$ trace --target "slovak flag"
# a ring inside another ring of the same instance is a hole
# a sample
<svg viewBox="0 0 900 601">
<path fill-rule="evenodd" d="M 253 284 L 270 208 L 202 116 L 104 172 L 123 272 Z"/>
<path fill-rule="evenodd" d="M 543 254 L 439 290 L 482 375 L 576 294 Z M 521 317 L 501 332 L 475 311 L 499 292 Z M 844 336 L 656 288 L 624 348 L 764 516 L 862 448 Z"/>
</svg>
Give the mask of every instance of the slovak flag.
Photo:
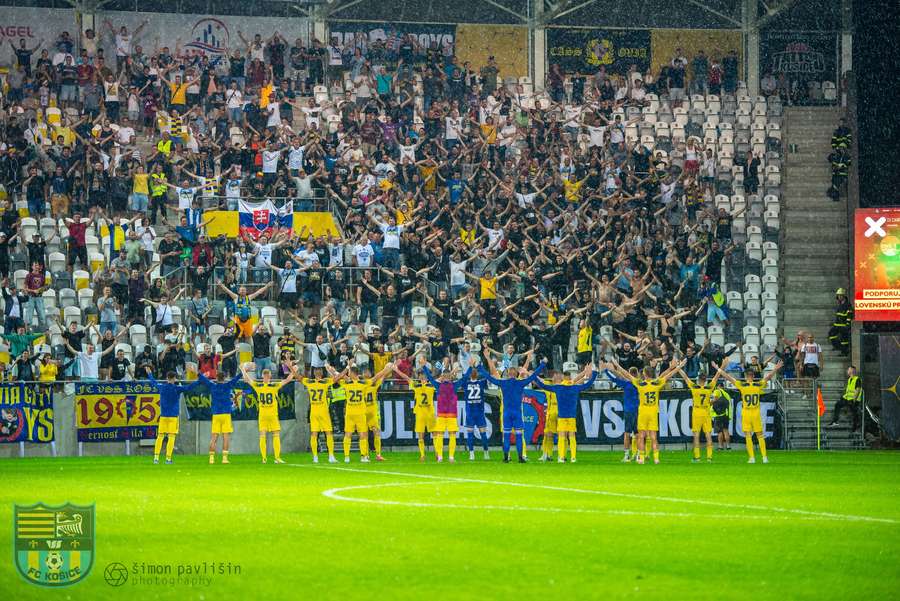
<svg viewBox="0 0 900 601">
<path fill-rule="evenodd" d="M 288 200 L 283 206 L 277 209 L 278 225 L 282 228 L 293 229 L 293 200 Z"/>
<path fill-rule="evenodd" d="M 239 200 L 239 233 L 243 236 L 245 235 L 255 240 L 264 235 L 271 237 L 274 234 L 273 229 L 278 223 L 278 215 L 271 200 L 267 200 L 260 202 L 250 202 L 243 200 Z"/>
</svg>

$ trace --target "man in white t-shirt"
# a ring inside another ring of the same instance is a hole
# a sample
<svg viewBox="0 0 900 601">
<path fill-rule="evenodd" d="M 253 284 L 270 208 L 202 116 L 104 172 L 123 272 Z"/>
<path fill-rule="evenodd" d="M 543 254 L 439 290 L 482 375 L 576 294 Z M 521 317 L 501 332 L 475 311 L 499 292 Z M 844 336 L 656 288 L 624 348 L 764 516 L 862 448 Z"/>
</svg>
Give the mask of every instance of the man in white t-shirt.
<svg viewBox="0 0 900 601">
<path fill-rule="evenodd" d="M 296 176 L 303 168 L 303 164 L 306 146 L 302 144 L 299 136 L 293 136 L 291 140 L 291 144 L 287 151 L 288 153 L 288 168 L 290 176 Z"/>
<path fill-rule="evenodd" d="M 819 344 L 814 341 L 814 336 L 810 333 L 806 338 L 806 342 L 800 346 L 799 351 L 802 356 L 802 361 L 801 376 L 808 378 L 818 378 L 820 373 L 822 361 L 821 360 L 821 348 Z"/>
<path fill-rule="evenodd" d="M 101 357 L 112 352 L 115 348 L 115 344 L 110 345 L 105 351 L 100 351 L 91 343 L 87 343 L 85 351 L 81 351 L 72 347 L 68 342 L 65 342 L 66 346 L 79 362 L 80 372 L 80 381 L 95 382 L 99 380 L 99 366 Z M 125 328 L 116 337 L 116 339 L 128 330 Z"/>
<path fill-rule="evenodd" d="M 279 163 L 284 147 L 277 147 L 274 142 L 270 141 L 267 145 L 266 149 L 262 152 L 262 170 L 264 178 L 264 182 L 268 184 L 275 180 Z"/>
<path fill-rule="evenodd" d="M 382 262 L 384 266 L 392 270 L 400 268 L 400 237 L 407 225 L 397 225 L 396 218 L 392 215 L 388 215 L 386 222 L 377 216 L 373 215 L 369 215 L 370 220 L 379 227 L 383 235 L 382 248 Z"/>
<path fill-rule="evenodd" d="M 171 184 L 166 184 L 175 190 L 178 201 L 178 208 L 180 212 L 191 208 L 195 196 L 200 189 L 199 187 L 193 187 L 189 186 L 190 182 L 187 178 L 183 178 L 180 186 L 175 186 Z"/>
<path fill-rule="evenodd" d="M 281 241 L 277 242 L 270 242 L 268 237 L 264 235 L 260 237 L 258 242 L 253 243 L 254 253 L 256 255 L 255 262 L 255 267 L 260 268 L 268 267 L 271 263 L 274 249 L 278 248 L 282 243 Z"/>
<path fill-rule="evenodd" d="M 374 249 L 368 239 L 367 233 L 363 235 L 359 243 L 354 246 L 353 254 L 355 266 L 360 267 L 370 267 L 373 265 L 374 257 Z"/>
</svg>

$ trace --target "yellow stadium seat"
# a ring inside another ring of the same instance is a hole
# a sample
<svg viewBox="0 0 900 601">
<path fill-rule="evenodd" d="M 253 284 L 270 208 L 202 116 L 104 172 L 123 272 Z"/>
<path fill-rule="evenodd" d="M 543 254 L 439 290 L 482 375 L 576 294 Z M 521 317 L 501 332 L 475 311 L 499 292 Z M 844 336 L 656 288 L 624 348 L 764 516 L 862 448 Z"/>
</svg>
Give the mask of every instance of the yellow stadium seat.
<svg viewBox="0 0 900 601">
<path fill-rule="evenodd" d="M 82 270 L 76 270 L 73 275 L 74 275 L 75 288 L 78 290 L 83 289 L 88 287 L 90 283 L 90 276 L 86 271 Z"/>
</svg>

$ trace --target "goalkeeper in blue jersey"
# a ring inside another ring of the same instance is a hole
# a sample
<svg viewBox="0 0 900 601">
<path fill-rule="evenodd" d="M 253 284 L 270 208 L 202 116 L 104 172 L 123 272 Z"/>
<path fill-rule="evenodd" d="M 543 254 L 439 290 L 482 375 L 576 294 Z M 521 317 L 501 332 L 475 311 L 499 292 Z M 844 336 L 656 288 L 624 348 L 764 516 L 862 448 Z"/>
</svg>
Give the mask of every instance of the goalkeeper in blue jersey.
<svg viewBox="0 0 900 601">
<path fill-rule="evenodd" d="M 223 436 L 222 453 L 222 464 L 229 464 L 229 453 L 230 437 L 233 430 L 231 415 L 235 405 L 234 400 L 235 385 L 243 378 L 240 372 L 231 380 L 225 381 L 225 373 L 221 369 L 216 371 L 216 380 L 212 381 L 202 374 L 198 376 L 198 382 L 204 384 L 210 390 L 212 421 L 212 429 L 209 450 L 209 463 L 214 465 L 219 433 Z"/>
<path fill-rule="evenodd" d="M 153 463 L 158 465 L 160 453 L 162 449 L 164 439 L 168 437 L 166 448 L 166 463 L 171 465 L 175 442 L 179 429 L 179 402 L 181 394 L 189 391 L 198 385 L 198 381 L 188 385 L 182 386 L 176 385 L 176 374 L 173 370 L 166 373 L 166 382 L 158 382 L 148 370 L 148 379 L 159 391 L 160 417 L 158 427 L 158 435 L 155 442 L 154 448 Z"/>
<path fill-rule="evenodd" d="M 587 364 L 582 372 L 572 380 L 566 379 L 562 371 L 554 371 L 552 384 L 539 380 L 536 384 L 536 388 L 544 390 L 555 395 L 557 407 L 558 463 L 565 463 L 567 443 L 571 462 L 576 462 L 576 454 L 577 450 L 576 439 L 577 430 L 576 421 L 577 407 L 581 392 L 591 387 L 596 379 L 597 371 L 592 364 Z"/>
<path fill-rule="evenodd" d="M 484 459 L 489 459 L 489 448 L 487 426 L 485 411 L 485 393 L 487 381 L 479 376 L 473 369 L 470 376 L 462 385 L 463 397 L 465 404 L 465 418 L 466 440 L 470 460 L 475 460 L 475 429 L 479 431 L 483 452 Z M 473 362 L 478 360 L 473 358 Z"/>
<path fill-rule="evenodd" d="M 546 366 L 545 362 L 541 362 L 532 374 L 527 375 L 527 361 L 525 367 L 519 369 L 511 367 L 505 370 L 502 378 L 488 352 L 486 346 L 483 352 L 485 362 L 490 372 L 480 365 L 478 369 L 480 376 L 500 388 L 502 403 L 502 420 L 504 463 L 508 463 L 511 446 L 511 439 L 514 432 L 516 437 L 516 448 L 520 463 L 526 463 L 524 451 L 523 393 L 525 388 L 535 381 Z"/>
</svg>

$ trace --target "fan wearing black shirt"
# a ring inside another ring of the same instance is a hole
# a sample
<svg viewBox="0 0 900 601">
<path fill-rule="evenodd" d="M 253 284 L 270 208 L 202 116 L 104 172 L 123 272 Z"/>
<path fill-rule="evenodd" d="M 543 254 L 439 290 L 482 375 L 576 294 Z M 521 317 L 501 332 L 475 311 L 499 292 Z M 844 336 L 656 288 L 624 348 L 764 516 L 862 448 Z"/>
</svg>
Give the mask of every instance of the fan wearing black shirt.
<svg viewBox="0 0 900 601">
<path fill-rule="evenodd" d="M 110 366 L 110 380 L 123 380 L 129 375 L 133 376 L 134 371 L 132 367 L 132 363 L 126 358 L 123 349 L 118 349 L 114 358 Z"/>
</svg>

